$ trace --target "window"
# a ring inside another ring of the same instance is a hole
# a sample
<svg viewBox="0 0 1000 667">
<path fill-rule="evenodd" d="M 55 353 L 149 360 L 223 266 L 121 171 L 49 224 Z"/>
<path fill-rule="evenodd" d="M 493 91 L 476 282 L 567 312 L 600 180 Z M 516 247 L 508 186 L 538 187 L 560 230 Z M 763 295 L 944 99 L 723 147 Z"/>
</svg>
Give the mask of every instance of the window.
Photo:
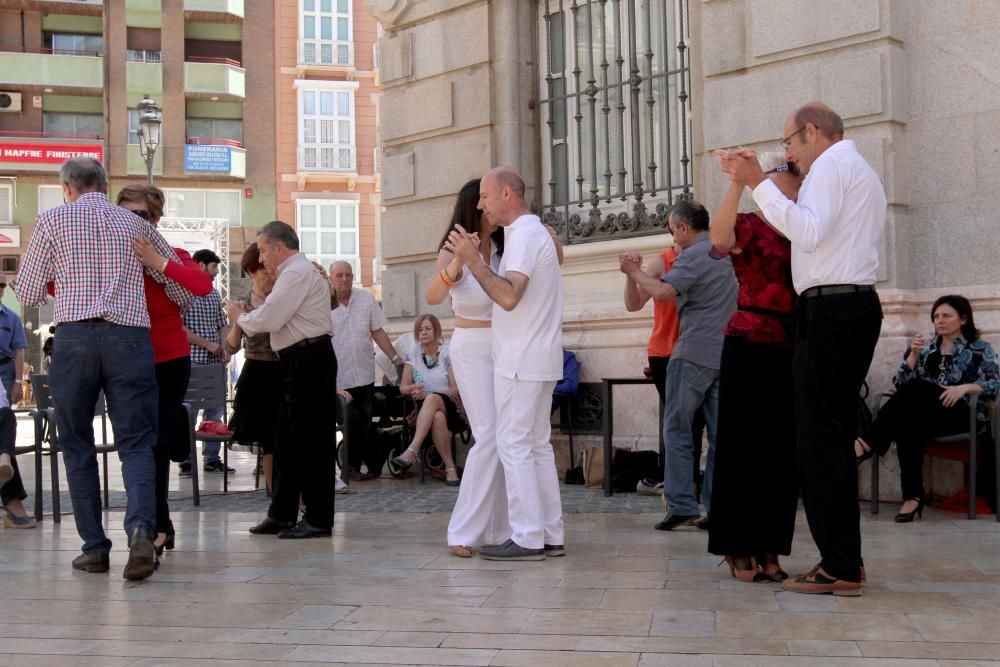
<svg viewBox="0 0 1000 667">
<path fill-rule="evenodd" d="M 201 139 L 226 139 L 242 143 L 242 120 L 188 118 L 186 122 L 186 134 L 189 141 L 196 138 Z"/>
<path fill-rule="evenodd" d="M 8 185 L 0 184 L 0 224 L 8 225 L 13 223 L 13 214 L 12 210 L 13 198 L 13 185 Z"/>
<path fill-rule="evenodd" d="M 103 56 L 104 43 L 102 35 L 57 33 L 45 32 L 43 36 L 43 46 L 54 54 L 92 56 Z"/>
<path fill-rule="evenodd" d="M 64 204 L 62 186 L 54 185 L 43 185 L 38 187 L 37 191 L 38 197 L 38 213 L 40 213 L 60 205 Z"/>
<path fill-rule="evenodd" d="M 164 216 L 170 218 L 193 218 L 197 219 L 214 218 L 227 220 L 230 227 L 241 227 L 242 213 L 242 199 L 240 190 L 208 190 L 164 189 L 166 200 Z"/>
<path fill-rule="evenodd" d="M 137 49 L 133 49 L 129 48 L 126 53 L 126 60 L 131 62 L 154 63 L 161 63 L 161 51 L 157 50 Z"/>
<path fill-rule="evenodd" d="M 11 276 L 18 272 L 19 264 L 19 256 L 6 256 L 1 258 L 0 259 L 0 270 Z"/>
<path fill-rule="evenodd" d="M 541 93 L 539 125 L 542 137 L 542 175 L 543 217 L 563 231 L 571 216 L 580 216 L 564 238 L 585 237 L 598 238 L 611 234 L 660 232 L 664 227 L 660 209 L 653 213 L 653 205 L 690 192 L 688 78 L 685 23 L 686 1 L 653 0 L 609 3 L 591 0 L 560 12 L 563 5 L 538 4 L 540 63 L 538 75 Z M 629 220 L 608 222 L 609 213 L 624 213 Z"/>
<path fill-rule="evenodd" d="M 337 66 L 352 66 L 354 60 L 353 56 L 351 0 L 301 0 L 301 15 L 299 61 L 302 64 L 315 64 Z"/>
<path fill-rule="evenodd" d="M 356 280 L 360 281 L 360 258 L 358 252 L 358 203 L 354 201 L 322 200 L 297 200 L 298 233 L 300 240 L 300 248 L 309 258 L 328 268 L 334 261 L 343 260 L 349 262 L 352 266 Z"/>
<path fill-rule="evenodd" d="M 127 143 L 137 145 L 140 143 L 138 134 L 139 126 L 139 112 L 135 109 L 128 109 L 128 136 Z M 160 134 L 160 146 L 165 143 L 164 135 L 165 133 L 163 125 L 161 123 Z"/>
<path fill-rule="evenodd" d="M 104 122 L 103 115 L 99 114 L 69 113 L 60 113 L 44 112 L 43 117 L 43 132 L 60 134 L 69 136 L 90 135 L 103 136 Z"/>
<path fill-rule="evenodd" d="M 299 170 L 354 172 L 356 168 L 354 138 L 354 87 L 347 89 L 300 90 L 299 103 Z"/>
</svg>

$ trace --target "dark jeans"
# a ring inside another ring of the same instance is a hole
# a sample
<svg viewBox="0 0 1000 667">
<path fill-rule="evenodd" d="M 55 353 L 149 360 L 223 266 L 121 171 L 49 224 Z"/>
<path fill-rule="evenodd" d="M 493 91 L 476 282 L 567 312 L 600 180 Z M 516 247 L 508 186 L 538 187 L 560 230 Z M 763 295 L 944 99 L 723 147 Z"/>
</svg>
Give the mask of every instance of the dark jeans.
<svg viewBox="0 0 1000 667">
<path fill-rule="evenodd" d="M 0 453 L 6 453 L 10 455 L 14 474 L 11 480 L 0 489 L 0 504 L 4 505 L 13 500 L 24 500 L 27 496 L 15 457 L 14 450 L 16 439 L 16 418 L 11 408 L 0 410 Z M 14 367 L 12 362 L 0 365 L 0 379 L 9 398 L 12 394 L 14 382 Z"/>
<path fill-rule="evenodd" d="M 279 389 L 278 440 L 275 447 L 273 493 L 268 515 L 275 520 L 294 523 L 298 516 L 300 494 L 306 506 L 304 518 L 312 526 L 323 529 L 332 528 L 335 496 L 335 418 L 336 385 L 337 364 L 329 337 L 301 347 L 287 348 L 280 352 L 281 384 Z"/>
<path fill-rule="evenodd" d="M 11 463 L 14 473 L 13 478 L 0 488 L 0 501 L 4 505 L 13 500 L 22 500 L 27 497 L 14 454 L 16 435 L 16 419 L 11 407 L 0 408 L 0 454 L 7 453 L 11 458 Z"/>
<path fill-rule="evenodd" d="M 821 567 L 831 576 L 853 582 L 860 581 L 861 554 L 860 517 L 856 463 L 853 444 L 857 433 L 857 405 L 860 389 L 869 368 L 881 327 L 882 309 L 875 291 L 802 298 L 793 354 L 793 375 L 796 446 L 804 506 L 811 533 L 821 555 Z"/>
<path fill-rule="evenodd" d="M 903 499 L 924 499 L 924 492 L 922 471 L 924 448 L 928 439 L 948 434 L 962 433 L 968 431 L 969 405 L 964 399 L 949 408 L 944 407 L 939 398 L 944 389 L 929 381 L 914 380 L 900 386 L 879 411 L 878 416 L 865 436 L 865 441 L 882 456 L 887 454 L 892 442 L 896 442 L 900 468 Z"/>
<path fill-rule="evenodd" d="M 156 532 L 170 532 L 174 529 L 170 517 L 168 501 L 169 482 L 171 467 L 171 451 L 175 451 L 183 441 L 183 446 L 188 447 L 187 418 L 183 403 L 190 377 L 191 368 L 190 357 L 187 356 L 155 364 L 155 371 L 158 390 L 158 402 L 159 430 L 154 452 L 156 475 Z"/>
<path fill-rule="evenodd" d="M 696 482 L 696 495 L 700 495 L 701 481 L 700 463 L 704 430 L 706 426 L 704 414 L 700 406 L 695 412 L 692 424 L 693 466 L 693 478 Z M 666 384 L 666 370 L 670 360 L 669 356 L 663 357 L 647 357 L 651 372 L 651 376 L 659 396 L 660 408 L 665 408 Z M 659 453 L 661 468 L 665 465 L 666 454 L 662 446 Z M 661 432 L 664 426 L 660 424 Z M 665 418 L 666 411 L 662 410 Z"/>
<path fill-rule="evenodd" d="M 347 407 L 348 452 L 350 469 L 360 472 L 363 463 L 370 473 L 380 472 L 385 460 L 379 453 L 373 440 L 372 417 L 374 382 L 366 385 L 347 389 L 352 398 Z"/>
<path fill-rule="evenodd" d="M 49 380 L 54 402 L 60 448 L 63 455 L 77 529 L 84 542 L 83 553 L 108 553 L 112 547 L 102 525 L 102 508 L 93 425 L 98 392 L 104 391 L 128 499 L 124 524 L 127 534 L 142 525 L 152 531 L 155 526 L 155 469 L 153 449 L 156 442 L 158 422 L 157 390 L 152 346 L 148 329 L 103 323 L 63 323 L 56 328 L 53 360 Z"/>
</svg>

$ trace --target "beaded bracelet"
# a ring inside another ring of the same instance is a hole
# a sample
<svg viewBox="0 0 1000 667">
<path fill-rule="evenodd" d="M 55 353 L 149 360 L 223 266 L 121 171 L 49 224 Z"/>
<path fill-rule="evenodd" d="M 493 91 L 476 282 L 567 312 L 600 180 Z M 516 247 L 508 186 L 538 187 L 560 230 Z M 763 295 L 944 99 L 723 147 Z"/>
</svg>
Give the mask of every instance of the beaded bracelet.
<svg viewBox="0 0 1000 667">
<path fill-rule="evenodd" d="M 444 284 L 450 288 L 455 285 L 455 281 L 450 278 L 447 273 L 447 269 L 442 269 L 439 276 Z"/>
</svg>

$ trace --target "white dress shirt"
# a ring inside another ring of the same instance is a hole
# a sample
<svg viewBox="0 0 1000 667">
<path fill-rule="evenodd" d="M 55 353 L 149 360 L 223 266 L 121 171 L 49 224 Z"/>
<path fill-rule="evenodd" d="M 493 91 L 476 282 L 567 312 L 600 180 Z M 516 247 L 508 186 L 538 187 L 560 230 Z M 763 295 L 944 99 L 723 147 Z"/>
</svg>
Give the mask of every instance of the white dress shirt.
<svg viewBox="0 0 1000 667">
<path fill-rule="evenodd" d="M 269 333 L 272 350 L 278 352 L 302 340 L 332 333 L 330 310 L 330 289 L 328 283 L 305 255 L 299 252 L 286 259 L 276 269 L 277 278 L 272 290 L 263 304 L 254 310 L 240 315 L 238 322 L 243 331 L 250 334 Z"/>
<path fill-rule="evenodd" d="M 382 310 L 373 296 L 363 289 L 352 288 L 347 307 L 337 301 L 337 307 L 331 311 L 333 334 L 333 345 L 338 363 L 337 389 L 350 389 L 374 383 L 375 368 L 372 332 L 385 327 L 387 322 Z"/>
<path fill-rule="evenodd" d="M 524 214 L 505 229 L 504 252 L 497 272 L 502 276 L 510 272 L 517 272 L 529 277 L 527 286 L 517 306 L 509 312 L 497 305 L 493 305 L 493 352 L 495 373 L 507 378 L 531 381 L 559 381 L 563 376 L 562 353 L 562 324 L 563 290 L 561 273 L 554 242 L 538 217 L 532 214 Z"/>
<path fill-rule="evenodd" d="M 887 202 L 883 186 L 877 174 L 858 152 L 853 141 L 841 140 L 828 148 L 813 163 L 801 187 L 797 204 L 786 198 L 772 181 L 766 179 L 753 190 L 753 196 L 769 223 L 789 240 L 792 246 L 791 262 L 794 288 L 799 294 L 814 286 L 844 284 L 875 284 L 879 262 L 879 243 L 884 230 Z"/>
</svg>

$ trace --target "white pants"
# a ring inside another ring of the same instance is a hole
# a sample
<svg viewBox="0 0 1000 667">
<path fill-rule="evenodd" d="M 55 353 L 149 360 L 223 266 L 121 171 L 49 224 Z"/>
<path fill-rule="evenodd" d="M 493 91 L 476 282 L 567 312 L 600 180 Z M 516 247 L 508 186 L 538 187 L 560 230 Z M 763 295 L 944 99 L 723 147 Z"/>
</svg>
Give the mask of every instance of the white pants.
<svg viewBox="0 0 1000 667">
<path fill-rule="evenodd" d="M 492 331 L 488 328 L 456 328 L 449 345 L 453 370 L 475 441 L 467 457 L 457 501 L 448 526 L 448 545 L 474 547 L 504 543 L 511 537 L 511 530 L 507 516 L 507 500 L 503 470 L 496 449 L 496 407 L 493 390 Z"/>
<path fill-rule="evenodd" d="M 564 531 L 559 484 L 550 437 L 551 433 L 550 419 L 552 394 L 556 381 L 526 381 L 494 375 L 494 388 L 497 410 L 497 448 L 505 476 L 512 538 L 519 546 L 530 549 L 540 549 L 545 544 L 564 545 Z"/>
</svg>

